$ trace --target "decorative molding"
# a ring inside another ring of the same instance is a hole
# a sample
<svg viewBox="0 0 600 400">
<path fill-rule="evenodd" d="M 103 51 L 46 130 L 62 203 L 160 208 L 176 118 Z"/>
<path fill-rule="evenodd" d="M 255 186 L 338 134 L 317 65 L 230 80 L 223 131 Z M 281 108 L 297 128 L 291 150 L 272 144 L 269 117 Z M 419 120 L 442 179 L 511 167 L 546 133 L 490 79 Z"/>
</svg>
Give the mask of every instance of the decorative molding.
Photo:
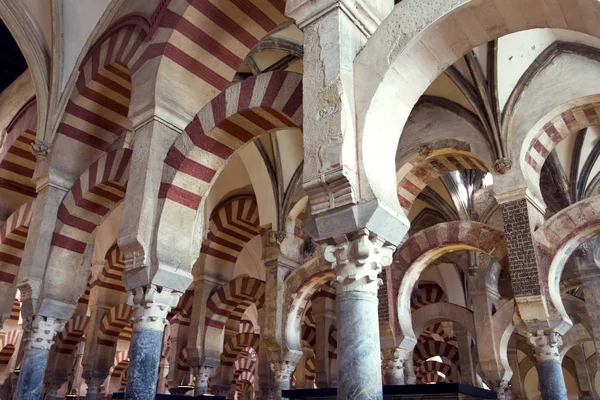
<svg viewBox="0 0 600 400">
<path fill-rule="evenodd" d="M 179 299 L 183 293 L 174 292 L 167 288 L 160 288 L 154 284 L 146 287 L 138 287 L 131 292 L 128 302 L 134 308 L 133 325 L 134 330 L 156 330 L 162 332 L 165 326 L 168 322 L 167 315 L 171 309 L 177 306 Z"/>
<path fill-rule="evenodd" d="M 559 350 L 563 342 L 561 334 L 555 331 L 546 332 L 542 331 L 539 331 L 529 337 L 530 342 L 534 348 L 537 362 L 550 362 L 561 363 L 561 356 Z"/>
<path fill-rule="evenodd" d="M 32 316 L 34 317 L 26 318 L 23 322 L 23 329 L 29 332 L 29 334 L 24 341 L 26 342 L 25 347 L 27 349 L 31 349 L 50 350 L 54 342 L 54 338 L 58 332 L 62 330 L 66 322 L 51 317 L 37 316 Z"/>
<path fill-rule="evenodd" d="M 349 238 L 345 235 L 335 239 L 336 244 L 326 246 L 324 253 L 324 258 L 331 263 L 336 276 L 332 283 L 338 293 L 350 291 L 357 291 L 370 292 L 376 295 L 379 287 L 383 282 L 378 276 L 384 267 L 391 265 L 393 258 L 393 246 L 386 245 L 383 241 L 365 229 L 361 229 L 353 238 Z"/>
</svg>

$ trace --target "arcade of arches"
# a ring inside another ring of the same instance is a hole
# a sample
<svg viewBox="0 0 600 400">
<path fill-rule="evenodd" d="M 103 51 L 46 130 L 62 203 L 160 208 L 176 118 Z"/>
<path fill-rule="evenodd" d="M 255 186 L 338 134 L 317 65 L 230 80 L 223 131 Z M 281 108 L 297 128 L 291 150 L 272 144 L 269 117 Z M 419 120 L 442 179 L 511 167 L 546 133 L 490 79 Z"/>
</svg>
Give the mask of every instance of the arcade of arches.
<svg viewBox="0 0 600 400">
<path fill-rule="evenodd" d="M 106 399 L 121 391 L 127 399 L 153 399 L 156 393 L 214 394 L 233 399 L 279 399 L 284 389 L 337 387 L 338 399 L 382 399 L 382 385 L 461 383 L 494 390 L 500 399 L 600 399 L 600 387 L 600 167 L 600 1 L 591 0 L 1 0 L 0 14 L 10 46 L 2 46 L 2 80 L 7 80 L 0 103 L 0 399 Z M 15 73 L 15 59 L 26 60 L 26 68 Z"/>
</svg>

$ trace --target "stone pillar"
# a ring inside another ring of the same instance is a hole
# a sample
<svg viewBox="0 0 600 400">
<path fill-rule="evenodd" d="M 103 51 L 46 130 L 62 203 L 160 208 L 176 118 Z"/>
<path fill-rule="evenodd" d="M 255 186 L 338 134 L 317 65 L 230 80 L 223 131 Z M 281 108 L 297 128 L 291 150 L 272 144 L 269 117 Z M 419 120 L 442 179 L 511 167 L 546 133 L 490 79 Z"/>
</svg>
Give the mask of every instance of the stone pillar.
<svg viewBox="0 0 600 400">
<path fill-rule="evenodd" d="M 274 373 L 274 399 L 279 400 L 283 399 L 282 392 L 284 390 L 290 390 L 291 378 L 293 373 L 296 368 L 296 363 L 284 361 L 285 362 L 272 362 L 271 367 Z"/>
<path fill-rule="evenodd" d="M 197 396 L 208 393 L 208 388 L 209 378 L 213 375 L 215 368 L 207 366 L 198 366 L 191 369 L 194 380 L 194 396 Z"/>
<path fill-rule="evenodd" d="M 467 330 L 458 324 L 454 324 L 454 333 L 457 339 L 457 344 L 459 355 L 461 383 L 473 386 L 476 384 L 475 375 L 476 375 L 473 363 L 473 356 L 471 346 L 471 336 Z"/>
<path fill-rule="evenodd" d="M 156 388 L 163 336 L 163 331 L 167 321 L 166 317 L 171 308 L 176 306 L 181 293 L 173 292 L 169 289 L 165 288 L 160 289 L 153 285 L 136 288 L 133 292 L 133 303 L 135 311 L 133 319 L 133 335 L 129 352 L 130 360 L 128 370 L 128 377 L 125 392 L 125 400 L 137 399 L 149 400 L 154 399 Z"/>
<path fill-rule="evenodd" d="M 254 389 L 258 389 L 256 399 L 259 400 L 274 400 L 274 374 L 270 366 L 267 344 L 263 330 L 266 323 L 265 319 L 266 313 L 263 306 L 258 312 L 258 323 L 260 327 L 259 349 L 258 353 L 257 364 L 258 385 Z"/>
<path fill-rule="evenodd" d="M 64 326 L 64 322 L 49 317 L 35 316 L 25 323 L 25 328 L 29 333 L 25 343 L 22 365 L 15 396 L 16 400 L 39 400 L 41 395 L 41 391 L 50 349 L 53 343 L 56 332 L 61 331 Z"/>
<path fill-rule="evenodd" d="M 600 269 L 600 262 L 595 262 L 590 246 L 581 245 L 576 253 L 574 258 L 579 271 L 579 278 L 582 283 L 586 309 L 589 317 L 592 330 L 591 334 L 597 351 L 600 349 Z"/>
<path fill-rule="evenodd" d="M 315 382 L 318 388 L 327 388 L 334 387 L 337 383 L 337 372 L 332 370 L 332 365 L 329 355 L 329 335 L 331 331 L 335 326 L 335 299 L 331 297 L 329 292 L 320 293 L 318 291 L 312 299 L 312 310 L 315 321 L 315 329 L 316 333 L 315 344 L 315 368 L 316 378 Z"/>
<path fill-rule="evenodd" d="M 542 400 L 562 400 L 567 399 L 567 393 L 561 363 L 561 358 L 559 349 L 562 344 L 562 339 L 561 335 L 553 331 L 548 332 L 538 331 L 530 336 L 529 339 L 535 350 L 536 362 L 536 366 L 539 377 L 539 385 L 542 396 Z"/>
<path fill-rule="evenodd" d="M 167 377 L 169 370 L 169 364 L 166 358 L 162 357 L 159 366 L 159 372 L 157 386 L 157 394 L 168 394 L 167 387 Z"/>
<path fill-rule="evenodd" d="M 413 352 L 411 352 L 407 358 L 404 363 L 404 376 L 405 384 L 410 385 L 414 385 L 418 382 L 417 381 L 414 364 Z"/>
<path fill-rule="evenodd" d="M 97 400 L 100 392 L 100 388 L 103 382 L 103 380 L 96 378 L 86 378 L 85 381 L 87 386 L 86 399 L 87 400 Z"/>
<path fill-rule="evenodd" d="M 382 385 L 377 290 L 382 283 L 378 276 L 384 266 L 390 265 L 392 261 L 392 248 L 385 245 L 377 236 L 373 235 L 366 229 L 362 229 L 350 237 L 345 235 L 335 239 L 336 244 L 327 246 L 325 250 L 325 259 L 331 263 L 336 276 L 331 284 L 337 289 L 336 305 L 338 332 L 338 346 L 339 378 L 337 395 L 338 399 L 375 399 L 382 398 Z"/>
<path fill-rule="evenodd" d="M 383 369 L 385 384 L 390 386 L 403 385 L 405 384 L 405 373 L 404 369 L 406 361 L 410 355 L 400 349 L 393 349 L 382 349 Z"/>
<path fill-rule="evenodd" d="M 594 383 L 590 374 L 587 364 L 584 351 L 581 345 L 575 345 L 570 351 L 573 357 L 575 364 L 580 392 L 579 400 L 595 400 L 593 389 Z"/>
<path fill-rule="evenodd" d="M 523 386 L 523 382 L 520 371 L 519 366 L 518 352 L 517 345 L 516 341 L 513 336 L 510 341 L 507 353 L 509 364 L 513 372 L 513 374 L 510 381 L 511 389 L 512 400 L 526 400 L 525 393 Z"/>
</svg>

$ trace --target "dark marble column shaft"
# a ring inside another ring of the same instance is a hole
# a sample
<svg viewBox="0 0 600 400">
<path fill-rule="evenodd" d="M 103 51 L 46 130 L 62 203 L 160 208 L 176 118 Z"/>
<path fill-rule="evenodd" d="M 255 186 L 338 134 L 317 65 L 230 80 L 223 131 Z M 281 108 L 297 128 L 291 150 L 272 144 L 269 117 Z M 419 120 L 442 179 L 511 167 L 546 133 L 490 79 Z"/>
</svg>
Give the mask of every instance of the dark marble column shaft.
<svg viewBox="0 0 600 400">
<path fill-rule="evenodd" d="M 25 350 L 21 367 L 16 393 L 16 400 L 39 400 L 41 396 L 41 393 L 45 371 L 49 355 L 49 349 L 30 348 Z"/>
<path fill-rule="evenodd" d="M 134 332 L 129 352 L 130 358 L 128 370 L 128 376 L 125 393 L 125 399 L 138 400 L 153 400 L 156 393 L 156 388 L 162 343 L 163 332 L 155 330 L 138 330 Z"/>
<path fill-rule="evenodd" d="M 561 364 L 554 361 L 537 361 L 536 366 L 539 377 L 539 386 L 543 400 L 562 400 L 567 399 L 567 392 L 565 383 Z"/>
<path fill-rule="evenodd" d="M 338 382 L 338 399 L 374 400 L 382 398 L 382 386 L 378 312 L 378 299 L 376 294 L 367 292 L 351 292 L 338 293 L 336 302 L 338 333 L 338 361 L 339 365 Z"/>
</svg>

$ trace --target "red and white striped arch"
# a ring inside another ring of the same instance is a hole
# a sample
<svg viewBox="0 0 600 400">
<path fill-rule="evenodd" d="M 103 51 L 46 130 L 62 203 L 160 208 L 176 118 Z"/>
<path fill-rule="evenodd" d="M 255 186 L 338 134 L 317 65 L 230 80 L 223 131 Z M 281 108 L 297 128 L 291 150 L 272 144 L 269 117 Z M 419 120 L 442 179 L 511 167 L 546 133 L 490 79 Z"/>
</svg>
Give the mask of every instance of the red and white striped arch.
<svg viewBox="0 0 600 400">
<path fill-rule="evenodd" d="M 17 208 L 0 228 L 0 282 L 4 282 L 12 284 L 20 266 L 31 220 L 33 208 L 33 199 Z"/>
<path fill-rule="evenodd" d="M 131 93 L 131 79 L 129 65 L 147 35 L 147 28 L 140 24 L 130 24 L 118 28 L 108 35 L 103 36 L 92 48 L 80 66 L 78 78 L 57 131 L 58 135 L 56 144 L 66 149 L 79 149 L 82 158 L 94 160 L 110 150 L 112 145 L 118 137 L 132 128 L 128 116 Z M 133 22 L 140 20 L 137 18 L 129 18 Z"/>
<path fill-rule="evenodd" d="M 2 337 L 0 341 L 0 365 L 7 365 L 10 361 L 19 342 L 21 337 L 21 330 L 12 330 L 5 333 Z"/>
<path fill-rule="evenodd" d="M 98 331 L 97 342 L 99 345 L 110 346 L 114 346 L 125 328 L 130 325 L 130 322 L 134 311 L 132 307 L 127 304 L 120 304 L 110 309 L 110 311 L 106 313 L 102 320 Z"/>
<path fill-rule="evenodd" d="M 117 244 L 115 242 L 106 253 L 105 264 L 99 277 L 92 285 L 116 291 L 122 293 L 126 293 L 126 289 L 123 283 L 122 275 L 125 265 L 124 255 Z"/>
<path fill-rule="evenodd" d="M 442 288 L 438 284 L 432 283 L 427 283 L 423 284 L 419 284 L 418 287 L 419 292 L 418 296 L 411 296 L 411 312 L 418 309 L 429 304 L 440 302 L 447 300 L 446 296 Z"/>
<path fill-rule="evenodd" d="M 239 255 L 245 245 L 254 237 L 259 234 L 259 221 L 258 206 L 254 197 L 246 196 L 231 199 L 220 206 L 213 212 L 210 218 L 207 239 L 201 250 L 205 256 L 205 270 L 212 269 L 219 271 L 228 270 L 232 271 Z"/>
<path fill-rule="evenodd" d="M 504 234 L 484 224 L 470 221 L 455 221 L 435 225 L 410 236 L 400 248 L 396 251 L 388 281 L 388 288 L 393 294 L 395 308 L 398 313 L 391 313 L 391 318 L 396 318 L 407 340 L 416 340 L 412 327 L 410 304 L 413 289 L 423 270 L 431 263 L 446 253 L 463 250 L 471 250 L 480 251 L 491 256 L 508 272 L 508 259 Z M 394 329 L 398 328 L 394 323 Z"/>
<path fill-rule="evenodd" d="M 307 358 L 305 362 L 305 371 L 304 369 L 305 375 L 305 379 L 307 380 L 314 381 L 316 378 L 316 374 L 315 361 L 314 357 L 310 357 L 312 358 Z"/>
<path fill-rule="evenodd" d="M 206 317 L 207 333 L 212 329 L 219 330 L 224 329 L 226 323 L 229 318 L 240 321 L 247 307 L 255 303 L 258 309 L 262 308 L 265 298 L 265 285 L 264 281 L 248 277 L 241 277 L 232 280 L 219 288 L 209 299 L 207 303 L 208 312 Z"/>
<path fill-rule="evenodd" d="M 244 357 L 242 358 L 238 357 L 234 364 L 233 369 L 233 379 L 232 383 L 234 383 L 243 372 L 247 371 L 254 374 L 256 367 L 256 361 L 249 358 Z"/>
<path fill-rule="evenodd" d="M 443 324 L 439 322 L 434 324 L 427 327 L 419 337 L 419 342 L 424 342 L 430 340 L 441 340 L 446 342 L 451 338 L 449 334 L 444 330 Z M 432 304 L 434 303 L 429 303 Z"/>
<path fill-rule="evenodd" d="M 9 319 L 12 320 L 17 321 L 19 320 L 21 308 L 21 304 L 19 300 L 15 298 L 13 302 Z"/>
<path fill-rule="evenodd" d="M 424 362 L 430 358 L 437 356 L 448 359 L 452 363 L 460 370 L 458 347 L 441 341 L 428 340 L 429 341 L 418 343 L 415 347 L 413 353 L 413 359 L 416 366 Z"/>
<path fill-rule="evenodd" d="M 72 354 L 75 349 L 85 334 L 89 321 L 89 317 L 80 315 L 74 317 L 68 321 L 63 330 L 57 335 L 55 348 L 57 353 L 62 354 Z"/>
<path fill-rule="evenodd" d="M 328 338 L 328 357 L 332 360 L 337 359 L 337 329 L 333 327 L 332 327 L 329 333 Z"/>
<path fill-rule="evenodd" d="M 236 391 L 241 393 L 252 392 L 255 380 L 254 374 L 247 371 L 243 371 L 240 375 L 236 381 Z"/>
<path fill-rule="evenodd" d="M 14 117 L 7 127 L 7 133 L 1 148 L 0 149 L 0 192 L 4 190 L 10 191 L 12 196 L 16 196 L 19 202 L 25 202 L 36 197 L 36 192 L 35 185 L 31 180 L 35 169 L 36 159 L 31 150 L 31 144 L 36 140 L 37 118 L 37 103 L 35 97 L 27 101 Z"/>
<path fill-rule="evenodd" d="M 221 364 L 227 366 L 233 366 L 239 355 L 242 351 L 248 347 L 252 348 L 258 353 L 259 339 L 259 335 L 254 333 L 238 333 L 229 340 L 223 347 L 223 351 L 221 357 Z"/>
<path fill-rule="evenodd" d="M 233 154 L 244 145 L 263 133 L 288 128 L 300 127 L 302 120 L 302 84 L 301 75 L 289 72 L 275 71 L 250 78 L 231 86 L 216 97 L 197 114 L 169 151 L 164 162 L 162 181 L 159 193 L 162 209 L 158 238 L 159 253 L 171 254 L 178 249 L 185 249 L 182 254 L 189 253 L 195 224 L 196 212 L 199 208 L 202 200 L 207 194 L 212 184 Z M 179 232 L 177 249 L 173 249 L 173 240 L 159 233 L 168 232 Z M 184 268 L 189 268 L 188 260 L 177 260 Z"/>
<path fill-rule="evenodd" d="M 193 303 L 194 290 L 187 290 L 180 298 L 177 306 L 171 310 L 167 317 L 171 325 L 178 325 L 189 326 Z"/>
<path fill-rule="evenodd" d="M 488 172 L 488 169 L 483 162 L 470 152 L 453 149 L 434 150 L 427 158 L 420 155 L 401 167 L 397 174 L 398 190 L 398 198 L 403 211 L 408 215 L 413 204 L 422 190 L 432 181 L 450 172 L 458 170 L 477 170 Z"/>
<path fill-rule="evenodd" d="M 117 378 L 121 377 L 128 367 L 129 363 L 129 350 L 125 351 L 121 351 L 116 354 L 114 362 L 108 374 L 113 377 L 117 377 Z"/>
<path fill-rule="evenodd" d="M 254 333 L 254 326 L 252 322 L 249 320 L 245 319 L 241 321 L 239 325 L 239 333 Z"/>
<path fill-rule="evenodd" d="M 167 75 L 162 79 L 157 79 L 158 85 L 157 91 L 171 90 L 182 98 L 183 107 L 188 110 L 198 110 L 230 85 L 237 71 L 249 53 L 260 40 L 284 21 L 285 0 L 254 0 L 233 2 L 225 0 L 171 0 L 163 3 L 155 33 L 148 46 L 132 68 L 133 73 L 143 76 L 159 73 Z M 174 81 L 167 77 L 174 73 L 180 78 Z"/>
<path fill-rule="evenodd" d="M 431 361 L 425 361 L 424 363 L 420 364 L 417 371 L 423 375 L 430 373 L 435 373 L 440 372 L 448 378 L 451 373 L 451 366 L 446 364 L 442 362 L 430 360 Z"/>
<path fill-rule="evenodd" d="M 556 111 L 554 116 L 548 117 L 549 122 L 545 123 L 528 143 L 524 144 L 524 155 L 521 161 L 524 176 L 530 188 L 537 194 L 541 193 L 539 187 L 542 168 L 547 158 L 552 151 L 561 141 L 569 136 L 578 132 L 583 129 L 600 123 L 600 102 L 579 105 L 562 111 Z"/>
<path fill-rule="evenodd" d="M 94 236 L 96 229 L 108 215 L 124 198 L 126 185 L 129 175 L 129 164 L 132 152 L 130 149 L 119 149 L 108 153 L 94 163 L 82 175 L 67 194 L 60 205 L 58 211 L 56 227 L 52 238 L 48 264 L 48 274 L 60 274 L 64 279 L 57 281 L 49 281 L 45 283 L 47 292 L 51 296 L 65 296 L 63 288 L 57 285 L 66 282 L 78 282 L 84 252 Z M 65 301 L 72 300 L 60 298 Z"/>
<path fill-rule="evenodd" d="M 284 300 L 284 307 L 289 310 L 285 323 L 286 343 L 289 348 L 295 350 L 302 351 L 302 345 L 301 328 L 306 310 L 311 299 L 317 290 L 330 282 L 335 276 L 331 269 L 327 266 L 321 263 L 318 259 L 314 259 L 295 271 L 288 277 L 284 283 L 284 292 L 286 296 Z"/>
<path fill-rule="evenodd" d="M 314 326 L 306 325 L 308 324 L 303 324 L 302 327 L 302 337 L 303 345 L 314 349 L 316 344 L 316 331 Z"/>
<path fill-rule="evenodd" d="M 439 375 L 435 372 L 431 372 L 419 376 L 420 383 L 424 384 L 437 383 L 445 383 L 449 382 L 449 381 L 448 377 L 445 378 Z"/>
</svg>

